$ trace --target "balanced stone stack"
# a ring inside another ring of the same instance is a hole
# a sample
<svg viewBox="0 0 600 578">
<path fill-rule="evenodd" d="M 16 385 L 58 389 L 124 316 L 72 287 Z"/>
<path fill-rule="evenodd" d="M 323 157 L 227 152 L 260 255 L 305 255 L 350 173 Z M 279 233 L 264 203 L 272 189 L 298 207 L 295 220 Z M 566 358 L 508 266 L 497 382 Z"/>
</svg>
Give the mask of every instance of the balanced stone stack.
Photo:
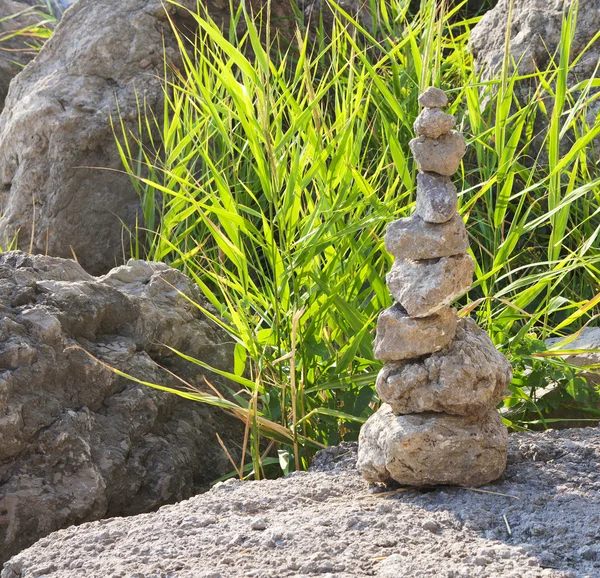
<svg viewBox="0 0 600 578">
<path fill-rule="evenodd" d="M 457 211 L 457 191 L 449 177 L 457 171 L 466 148 L 462 134 L 454 130 L 455 118 L 441 110 L 448 102 L 444 91 L 431 87 L 419 97 L 419 103 L 425 108 L 413 124 L 418 136 L 409 143 L 418 166 L 416 211 L 413 216 L 393 222 L 388 227 L 385 238 L 386 249 L 396 258 L 386 283 L 397 303 L 379 315 L 374 348 L 376 358 L 387 362 L 377 378 L 376 389 L 384 404 L 362 427 L 359 442 L 358 467 L 367 481 L 388 483 L 394 481 L 403 485 L 426 486 L 446 484 L 472 487 L 487 483 L 501 476 L 506 464 L 508 435 L 495 406 L 500 402 L 511 379 L 511 364 L 494 346 L 487 334 L 468 318 L 459 318 L 451 303 L 468 290 L 472 282 L 474 262 L 467 252 L 469 245 L 465 226 Z"/>
</svg>

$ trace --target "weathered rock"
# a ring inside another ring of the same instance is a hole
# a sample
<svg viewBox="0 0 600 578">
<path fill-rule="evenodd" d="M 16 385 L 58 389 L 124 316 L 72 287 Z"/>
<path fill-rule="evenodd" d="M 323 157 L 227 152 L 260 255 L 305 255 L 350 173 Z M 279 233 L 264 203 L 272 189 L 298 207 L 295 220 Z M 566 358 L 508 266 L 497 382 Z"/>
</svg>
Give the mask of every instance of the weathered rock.
<svg viewBox="0 0 600 578">
<path fill-rule="evenodd" d="M 418 100 L 419 104 L 423 107 L 430 108 L 438 108 L 445 107 L 448 102 L 448 98 L 444 91 L 436 87 L 429 87 L 419 96 Z"/>
<path fill-rule="evenodd" d="M 450 305 L 457 298 L 465 293 L 471 287 L 475 263 L 467 253 L 453 256 L 437 259 L 416 261 L 402 260 L 396 260 L 386 278 L 387 284 L 390 292 L 411 317 L 427 317 Z"/>
<path fill-rule="evenodd" d="M 17 235 L 20 248 L 29 248 L 31 240 L 33 252 L 68 257 L 75 253 L 84 268 L 94 274 L 103 273 L 123 260 L 129 249 L 129 235 L 123 232 L 123 225 L 133 232 L 137 223 L 143 225 L 139 198 L 122 166 L 110 119 L 122 118 L 126 131 L 136 133 L 138 122 L 138 103 L 143 102 L 158 114 L 162 111 L 164 58 L 176 66 L 180 61 L 180 53 L 165 10 L 169 11 L 176 26 L 194 31 L 194 20 L 184 9 L 160 0 L 80 0 L 65 13 L 60 25 L 37 57 L 18 76 L 12 84 L 0 122 L 0 246 L 4 246 Z M 230 4 L 227 0 L 208 1 L 208 11 L 218 23 L 229 22 Z M 295 23 L 293 10 L 288 2 L 271 4 L 278 26 Z M 184 0 L 180 4 L 196 10 L 197 0 Z M 261 7 L 261 0 L 251 2 L 253 10 Z"/>
<path fill-rule="evenodd" d="M 448 133 L 456 125 L 456 120 L 454 116 L 445 113 L 437 108 L 425 108 L 420 114 L 414 122 L 414 130 L 417 135 L 437 139 L 441 136 Z"/>
<path fill-rule="evenodd" d="M 546 344 L 549 349 L 578 350 L 590 350 L 564 356 L 563 359 L 570 364 L 577 366 L 583 366 L 600 365 L 600 327 L 584 327 L 576 337 L 571 336 L 564 338 L 550 338 L 546 340 Z M 590 384 L 600 384 L 600 373 L 596 370 L 590 370 L 582 374 Z"/>
<path fill-rule="evenodd" d="M 573 4 L 573 0 L 520 0 L 513 5 L 510 45 L 510 56 L 520 75 L 528 75 L 547 68 L 561 45 L 561 30 L 563 19 Z M 600 59 L 600 39 L 593 40 L 600 27 L 600 0 L 579 0 L 579 11 L 573 33 L 570 55 L 571 62 L 577 60 L 577 64 L 572 66 L 567 77 L 567 86 L 571 90 L 571 96 L 576 100 L 582 93 L 574 88 L 580 82 L 597 77 L 597 64 Z M 509 9 L 509 0 L 499 0 L 496 6 L 485 14 L 478 24 L 472 30 L 470 42 L 476 68 L 483 79 L 487 80 L 499 77 L 502 66 Z M 551 116 L 555 100 L 552 91 L 539 91 L 539 83 L 535 79 L 517 80 L 513 88 L 514 95 L 521 104 L 542 98 L 546 110 L 544 114 L 537 114 L 533 133 L 538 135 L 533 141 L 528 154 L 538 158 L 538 162 L 544 162 L 546 155 L 541 144 L 547 133 L 548 120 Z M 593 126 L 600 109 L 600 100 L 593 97 L 600 89 L 593 86 L 586 98 L 585 118 L 589 127 Z M 567 151 L 576 137 L 572 131 L 567 131 L 561 142 L 561 151 Z M 600 139 L 594 139 L 595 159 L 597 161 Z M 541 157 L 537 156 L 541 148 Z"/>
<path fill-rule="evenodd" d="M 466 144 L 462 134 L 456 131 L 451 131 L 437 139 L 420 136 L 410 141 L 409 145 L 417 163 L 418 167 L 421 172 L 434 172 L 443 175 L 449 176 L 457 172 L 460 166 L 460 162 L 466 151 Z"/>
<path fill-rule="evenodd" d="M 163 343 L 225 371 L 232 371 L 232 349 L 227 336 L 176 290 L 201 303 L 199 292 L 186 277 L 162 264 L 132 261 L 100 278 L 92 277 L 73 261 L 13 252 L 0 254 L 0 514 L 0 560 L 4 560 L 50 532 L 69 525 L 111 516 L 141 513 L 189 497 L 232 468 L 215 435 L 219 433 L 233 453 L 244 434 L 239 423 L 219 409 L 197 403 L 129 381 L 108 370 L 103 362 L 144 380 L 173 387 L 182 385 L 157 363 L 204 391 L 209 391 L 201 376 L 205 372 L 213 384 L 220 380 L 172 353 Z M 77 347 L 82 347 L 102 361 L 96 361 Z"/>
<path fill-rule="evenodd" d="M 432 224 L 426 222 L 416 214 L 411 217 L 397 220 L 389 224 L 387 228 L 384 241 L 386 250 L 397 259 L 421 260 L 452 256 L 466 252 L 469 248 L 469 244 L 466 229 L 461 217 L 457 214 L 450 220 L 442 224 Z"/>
<path fill-rule="evenodd" d="M 501 401 L 512 378 L 511 364 L 494 346 L 487 334 L 470 319 L 460 319 L 454 340 L 446 348 L 419 361 L 409 361 L 387 364 L 381 371 L 377 379 L 376 388 L 381 399 L 390 405 L 396 414 L 403 414 L 427 412 L 442 412 L 470 417 L 484 415 Z"/>
<path fill-rule="evenodd" d="M 418 173 L 417 178 L 417 187 L 416 214 L 426 222 L 439 224 L 447 221 L 456 215 L 458 204 L 457 189 L 448 177 L 438 175 L 434 173 Z"/>
<path fill-rule="evenodd" d="M 437 314 L 423 318 L 410 318 L 406 312 L 397 304 L 383 311 L 379 316 L 377 324 L 377 331 L 374 343 L 374 355 L 377 360 L 396 361 L 407 359 L 414 359 L 440 350 L 447 346 L 452 340 L 456 330 L 457 318 L 455 310 L 451 308 L 441 308 Z"/>
<path fill-rule="evenodd" d="M 508 433 L 497 411 L 492 410 L 482 418 L 471 418 L 432 413 L 396 416 L 389 405 L 385 404 L 367 420 L 360 433 L 357 467 L 368 481 L 387 483 L 395 481 L 402 485 L 415 486 L 455 485 L 471 487 L 481 486 L 498 478 L 506 468 Z"/>
</svg>

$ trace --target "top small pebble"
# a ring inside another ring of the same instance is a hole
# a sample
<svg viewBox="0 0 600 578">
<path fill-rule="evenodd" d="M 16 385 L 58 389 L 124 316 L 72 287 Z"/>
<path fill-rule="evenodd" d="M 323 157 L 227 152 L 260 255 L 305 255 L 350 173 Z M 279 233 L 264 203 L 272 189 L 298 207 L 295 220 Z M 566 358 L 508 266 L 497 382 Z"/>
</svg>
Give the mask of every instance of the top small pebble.
<svg viewBox="0 0 600 578">
<path fill-rule="evenodd" d="M 438 108 L 445 107 L 448 103 L 448 99 L 445 93 L 441 89 L 434 87 L 429 87 L 424 93 L 419 96 L 418 101 L 420 105 L 426 108 Z"/>
</svg>

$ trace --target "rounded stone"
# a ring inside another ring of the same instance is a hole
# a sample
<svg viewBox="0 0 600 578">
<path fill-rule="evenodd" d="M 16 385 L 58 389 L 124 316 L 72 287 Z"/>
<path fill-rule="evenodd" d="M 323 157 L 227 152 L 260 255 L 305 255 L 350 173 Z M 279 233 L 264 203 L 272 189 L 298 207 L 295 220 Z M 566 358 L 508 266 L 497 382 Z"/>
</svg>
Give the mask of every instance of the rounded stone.
<svg viewBox="0 0 600 578">
<path fill-rule="evenodd" d="M 418 167 L 421 172 L 432 172 L 447 176 L 451 175 L 458 171 L 461 160 L 466 151 L 466 144 L 464 138 L 461 133 L 452 130 L 436 139 L 420 136 L 410 141 L 409 145 L 417 163 Z"/>
<path fill-rule="evenodd" d="M 396 416 L 389 405 L 385 404 L 363 424 L 360 434 L 357 466 L 364 478 L 370 482 L 390 483 L 394 481 L 405 486 L 425 486 L 452 485 L 471 487 L 481 486 L 498 478 L 506 468 L 508 433 L 497 411 L 493 409 L 483 417 L 475 418 L 430 413 Z"/>
<path fill-rule="evenodd" d="M 416 261 L 404 260 L 396 260 L 386 278 L 389 291 L 411 317 L 427 317 L 450 305 L 457 298 L 464 294 L 471 287 L 475 265 L 473 260 L 467 253 L 438 259 Z"/>
<path fill-rule="evenodd" d="M 398 303 L 390 308 L 383 311 L 379 316 L 377 324 L 377 331 L 374 343 L 374 355 L 376 359 L 386 361 L 397 361 L 418 358 L 441 350 L 451 342 L 456 332 L 457 318 L 455 310 L 451 308 L 443 308 L 435 315 L 423 318 L 410 318 Z"/>
<path fill-rule="evenodd" d="M 429 87 L 419 96 L 418 100 L 419 104 L 423 107 L 430 108 L 437 108 L 444 107 L 448 104 L 448 100 L 447 96 L 444 91 L 436 87 Z"/>
<path fill-rule="evenodd" d="M 458 321 L 454 339 L 446 348 L 418 361 L 405 361 L 387 364 L 378 375 L 376 389 L 381 399 L 390 405 L 396 414 L 405 414 L 427 412 L 440 412 L 471 417 L 484 415 L 501 401 L 512 378 L 511 363 L 496 349 L 486 332 L 479 328 L 473 320 L 466 318 Z"/>
<path fill-rule="evenodd" d="M 431 138 L 436 139 L 452 130 L 456 123 L 455 117 L 445 113 L 438 108 L 425 108 L 416 119 L 413 126 L 415 133 L 419 136 L 425 136 Z"/>
<path fill-rule="evenodd" d="M 425 222 L 439 224 L 449 221 L 457 213 L 458 203 L 457 189 L 449 178 L 445 176 L 441 176 L 434 173 L 419 173 L 417 176 L 417 189 L 416 210 L 415 214 L 422 218 Z"/>
<path fill-rule="evenodd" d="M 418 215 L 394 221 L 388 225 L 385 236 L 385 246 L 387 251 L 397 259 L 408 259 L 412 260 L 435 259 L 465 253 L 469 248 L 469 244 L 466 229 L 462 218 L 456 214 L 453 218 L 442 224 L 434 224 L 426 222 Z"/>
</svg>

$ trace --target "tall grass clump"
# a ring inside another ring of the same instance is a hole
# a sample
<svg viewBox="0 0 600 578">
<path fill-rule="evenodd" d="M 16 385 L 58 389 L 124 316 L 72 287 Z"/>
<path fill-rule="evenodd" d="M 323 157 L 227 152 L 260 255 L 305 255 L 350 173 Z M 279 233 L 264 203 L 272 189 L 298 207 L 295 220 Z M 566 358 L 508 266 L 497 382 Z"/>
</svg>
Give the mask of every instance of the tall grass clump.
<svg viewBox="0 0 600 578">
<path fill-rule="evenodd" d="M 519 427 L 545 420 L 544 394 L 558 391 L 575 403 L 586 381 L 541 346 L 545 337 L 578 330 L 597 315 L 599 204 L 599 171 L 589 157 L 600 123 L 588 126 L 585 121 L 593 80 L 569 89 L 564 80 L 570 66 L 569 49 L 574 13 L 566 14 L 561 50 L 547 70 L 523 79 L 516 74 L 507 54 L 499 81 L 479 81 L 467 45 L 470 29 L 478 18 L 459 18 L 464 2 L 448 10 L 432 0 L 424 0 L 415 14 L 408 0 L 378 0 L 370 6 L 377 17 L 369 30 L 334 5 L 336 25 L 317 40 L 301 28 L 285 41 L 242 8 L 232 18 L 231 29 L 243 32 L 226 36 L 200 9 L 194 15 L 199 31 L 192 37 L 176 31 L 183 63 L 179 69 L 166 70 L 164 111 L 140 110 L 139 140 L 121 126 L 118 137 L 123 163 L 143 201 L 146 245 L 136 239 L 136 253 L 177 267 L 195 280 L 211 306 L 196 305 L 224 328 L 236 343 L 234 373 L 221 374 L 232 383 L 228 400 L 198 395 L 200 400 L 221 404 L 245 420 L 254 476 L 264 473 L 261 458 L 278 450 L 282 469 L 306 467 L 315 448 L 353 438 L 377 404 L 373 384 L 380 364 L 373 359 L 372 340 L 377 314 L 392 303 L 383 279 L 392 262 L 381 246 L 386 223 L 412 213 L 416 170 L 407 152 L 420 91 L 433 83 L 447 90 L 470 151 L 456 180 L 477 266 L 474 288 L 460 301 L 461 315 L 474 315 L 501 349 L 515 360 L 515 381 L 503 412 L 507 423 Z M 520 102 L 515 87 L 523 81 L 536 86 L 534 98 Z M 561 369 L 537 381 L 531 377 L 533 363 Z M 538 135 L 536 120 L 549 115 L 549 130 Z M 574 136 L 571 146 L 560 148 L 566 134 Z M 589 410 L 595 401 L 593 388 L 586 399 Z M 556 103 L 549 113 L 548 98 Z"/>
<path fill-rule="evenodd" d="M 7 28 L 0 36 L 0 57 L 7 59 L 12 61 L 17 53 L 26 53 L 34 55 L 40 50 L 47 39 L 51 36 L 59 18 L 56 9 L 49 0 L 45 0 L 36 5 L 29 6 L 16 13 L 0 16 L 0 24 Z M 31 23 L 21 27 L 13 26 L 13 21 L 26 16 Z M 19 47 L 14 46 L 15 40 L 18 40 Z M 11 47 L 7 44 L 12 40 Z"/>
</svg>

